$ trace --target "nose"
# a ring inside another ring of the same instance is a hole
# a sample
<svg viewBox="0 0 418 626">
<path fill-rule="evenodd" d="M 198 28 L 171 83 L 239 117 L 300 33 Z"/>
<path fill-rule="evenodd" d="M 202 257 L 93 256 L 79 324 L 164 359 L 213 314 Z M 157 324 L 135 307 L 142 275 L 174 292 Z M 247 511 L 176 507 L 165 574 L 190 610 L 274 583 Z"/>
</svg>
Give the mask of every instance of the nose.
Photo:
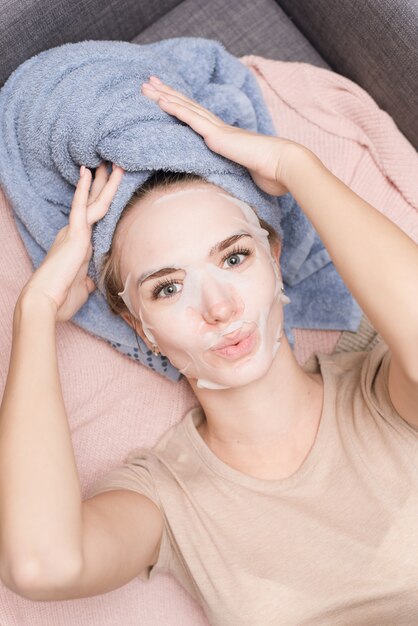
<svg viewBox="0 0 418 626">
<path fill-rule="evenodd" d="M 203 289 L 202 287 L 202 297 L 203 303 L 202 314 L 206 322 L 210 324 L 215 324 L 221 322 L 228 322 L 241 315 L 244 309 L 244 304 L 242 300 L 231 284 L 221 284 L 217 281 L 212 279 L 207 281 Z"/>
</svg>

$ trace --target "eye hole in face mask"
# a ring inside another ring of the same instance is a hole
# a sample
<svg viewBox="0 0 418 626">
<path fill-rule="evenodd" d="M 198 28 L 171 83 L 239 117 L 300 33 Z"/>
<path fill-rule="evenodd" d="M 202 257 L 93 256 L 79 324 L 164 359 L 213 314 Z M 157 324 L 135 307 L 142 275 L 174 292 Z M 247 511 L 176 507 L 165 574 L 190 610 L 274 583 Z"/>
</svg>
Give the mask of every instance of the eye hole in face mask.
<svg viewBox="0 0 418 626">
<path fill-rule="evenodd" d="M 151 295 L 152 300 L 166 300 L 172 298 L 177 295 L 182 291 L 182 287 L 183 281 L 178 279 L 173 278 L 171 279 L 167 278 L 161 280 L 156 283 L 152 290 Z M 222 269 L 232 269 L 243 265 L 248 257 L 252 256 L 253 251 L 248 248 L 239 246 L 236 246 L 222 257 Z"/>
</svg>

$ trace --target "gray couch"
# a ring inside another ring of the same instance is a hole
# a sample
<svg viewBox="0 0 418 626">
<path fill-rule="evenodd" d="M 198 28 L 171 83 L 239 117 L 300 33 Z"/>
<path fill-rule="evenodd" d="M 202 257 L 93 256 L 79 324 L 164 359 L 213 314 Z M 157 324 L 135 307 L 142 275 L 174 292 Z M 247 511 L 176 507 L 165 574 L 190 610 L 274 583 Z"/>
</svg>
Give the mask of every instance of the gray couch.
<svg viewBox="0 0 418 626">
<path fill-rule="evenodd" d="M 0 86 L 20 63 L 42 50 L 65 43 L 89 39 L 117 39 L 144 44 L 175 36 L 197 36 L 218 39 L 234 55 L 254 54 L 272 59 L 307 62 L 332 69 L 358 83 L 392 116 L 399 128 L 414 146 L 418 149 L 418 0 L 106 0 L 0 0 Z"/>
</svg>

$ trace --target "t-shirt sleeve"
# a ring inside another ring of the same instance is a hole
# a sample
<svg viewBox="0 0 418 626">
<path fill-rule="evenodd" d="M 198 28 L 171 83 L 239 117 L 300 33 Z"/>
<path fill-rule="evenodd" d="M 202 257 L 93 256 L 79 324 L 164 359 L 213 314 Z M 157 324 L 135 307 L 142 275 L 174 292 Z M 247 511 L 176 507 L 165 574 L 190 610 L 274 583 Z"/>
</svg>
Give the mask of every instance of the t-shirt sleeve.
<svg viewBox="0 0 418 626">
<path fill-rule="evenodd" d="M 384 341 L 380 341 L 368 354 L 364 361 L 362 375 L 362 381 L 363 393 L 367 401 L 370 402 L 376 412 L 385 420 L 398 430 L 400 430 L 404 433 L 408 433 L 413 437 L 418 437 L 418 429 L 413 427 L 398 413 L 391 400 L 388 385 L 389 367 L 391 359 L 391 352 Z"/>
<path fill-rule="evenodd" d="M 157 461 L 151 457 L 150 449 L 140 449 L 130 453 L 123 465 L 104 474 L 95 484 L 88 497 L 92 497 L 100 493 L 117 489 L 124 489 L 131 490 L 146 496 L 159 507 L 164 519 L 163 531 L 158 560 L 153 566 L 149 566 L 137 576 L 146 581 L 152 578 L 159 571 L 170 571 L 170 564 L 172 556 L 172 549 L 167 530 L 165 517 L 163 507 L 158 492 L 153 474 L 152 467 Z M 141 540 L 140 535 L 137 540 Z"/>
</svg>

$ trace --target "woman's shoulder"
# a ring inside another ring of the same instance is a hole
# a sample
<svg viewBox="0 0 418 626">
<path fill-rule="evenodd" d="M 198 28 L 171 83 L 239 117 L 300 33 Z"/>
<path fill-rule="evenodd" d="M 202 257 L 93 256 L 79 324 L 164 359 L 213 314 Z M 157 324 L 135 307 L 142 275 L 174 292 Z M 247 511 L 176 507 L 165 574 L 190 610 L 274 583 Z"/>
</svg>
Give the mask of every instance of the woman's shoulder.
<svg viewBox="0 0 418 626">
<path fill-rule="evenodd" d="M 96 485 L 94 495 L 100 491 L 118 488 L 135 489 L 155 500 L 155 489 L 161 478 L 172 474 L 181 454 L 187 446 L 187 439 L 184 434 L 185 420 L 189 418 L 191 411 L 189 411 L 181 419 L 162 434 L 155 445 L 151 446 L 136 445 L 132 448 L 118 465 L 104 474 Z"/>
<path fill-rule="evenodd" d="M 322 367 L 328 367 L 335 373 L 341 372 L 358 371 L 363 367 L 373 367 L 377 365 L 389 351 L 387 345 L 371 324 L 364 314 L 356 331 L 343 331 L 340 336 L 334 348 L 332 353 L 314 352 L 305 363 L 302 367 L 309 372 L 321 372 Z"/>
<path fill-rule="evenodd" d="M 336 407 L 344 408 L 344 414 L 348 410 L 352 410 L 355 404 L 359 409 L 361 404 L 366 412 L 375 410 L 385 416 L 394 416 L 396 412 L 390 400 L 388 392 L 388 368 L 390 361 L 391 353 L 386 343 L 382 340 L 377 342 L 368 350 L 335 352 L 331 354 L 316 352 L 305 370 L 313 376 L 317 375 L 322 377 L 324 387 L 327 391 L 328 396 L 333 396 Z"/>
<path fill-rule="evenodd" d="M 380 338 L 368 350 L 335 352 L 331 354 L 315 353 L 316 362 L 328 392 L 334 399 L 334 405 L 346 417 L 351 413 L 354 419 L 360 415 L 364 417 L 372 417 L 374 424 L 382 426 L 386 425 L 393 433 L 393 428 L 403 436 L 412 437 L 415 445 L 417 440 L 416 436 L 417 432 L 403 419 L 394 406 L 389 393 L 389 368 L 392 355 L 388 345 Z"/>
<path fill-rule="evenodd" d="M 372 345 L 366 350 L 337 350 L 330 354 L 321 352 L 317 352 L 313 353 L 303 366 L 304 370 L 311 374 L 323 373 L 324 369 L 330 371 L 336 375 L 346 375 L 352 372 L 353 376 L 362 372 L 364 376 L 366 372 L 376 371 L 382 363 L 387 361 L 390 356 L 389 348 L 385 342 L 381 340 Z"/>
<path fill-rule="evenodd" d="M 186 412 L 180 419 L 167 430 L 165 430 L 154 445 L 149 447 L 134 447 L 129 453 L 126 459 L 126 464 L 146 466 L 149 471 L 154 474 L 167 473 L 172 473 L 184 455 L 185 450 L 189 450 L 191 446 L 188 432 L 190 428 L 189 423 L 192 419 L 192 415 L 200 407 L 194 407 L 186 411 Z"/>
</svg>

